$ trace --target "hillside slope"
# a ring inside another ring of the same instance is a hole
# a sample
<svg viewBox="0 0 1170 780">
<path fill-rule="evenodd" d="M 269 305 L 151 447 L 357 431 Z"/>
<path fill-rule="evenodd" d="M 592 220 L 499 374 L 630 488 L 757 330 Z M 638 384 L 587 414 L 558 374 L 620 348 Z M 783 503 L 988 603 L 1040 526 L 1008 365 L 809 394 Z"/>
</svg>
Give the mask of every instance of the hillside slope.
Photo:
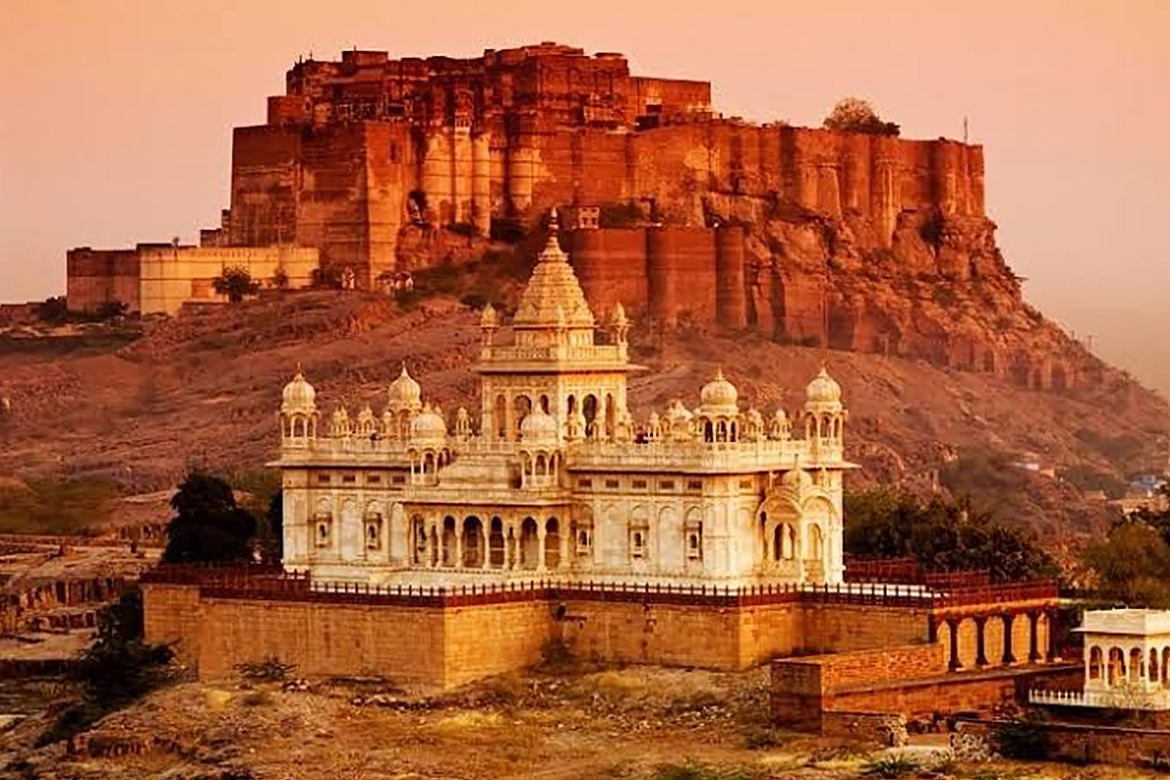
<svg viewBox="0 0 1170 780">
<path fill-rule="evenodd" d="M 386 386 L 406 362 L 428 396 L 450 411 L 461 405 L 477 408 L 475 379 L 469 368 L 479 349 L 478 313 L 448 297 L 436 296 L 407 307 L 371 293 L 320 292 L 289 295 L 145 324 L 142 337 L 120 347 L 101 340 L 63 352 L 51 342 L 0 342 L 0 396 L 9 398 L 10 410 L 0 421 L 0 475 L 61 477 L 96 476 L 113 479 L 132 493 L 173 486 L 191 465 L 234 472 L 257 468 L 275 456 L 278 443 L 277 409 L 282 386 L 300 364 L 317 389 L 324 412 L 343 402 L 353 411 L 367 403 L 380 411 Z M 852 486 L 896 482 L 921 491 L 930 490 L 932 471 L 941 470 L 942 482 L 985 494 L 1007 520 L 1026 523 L 1062 544 L 1101 527 L 1109 512 L 1069 484 L 1005 465 L 1032 452 L 1042 465 L 1111 484 L 1157 460 L 1160 439 L 1170 431 L 1170 409 L 1162 399 L 1116 372 L 1107 371 L 1101 385 L 1056 393 L 1025 390 L 984 375 L 937 367 L 921 361 L 780 345 L 754 334 L 729 337 L 685 330 L 666 336 L 633 333 L 635 359 L 649 368 L 631 379 L 631 405 L 639 421 L 680 393 L 689 405 L 697 404 L 697 390 L 720 366 L 739 387 L 742 402 L 769 412 L 781 403 L 791 412 L 803 402 L 803 387 L 824 358 L 843 387 L 850 415 L 847 433 L 848 454 L 865 468 L 850 478 Z"/>
</svg>

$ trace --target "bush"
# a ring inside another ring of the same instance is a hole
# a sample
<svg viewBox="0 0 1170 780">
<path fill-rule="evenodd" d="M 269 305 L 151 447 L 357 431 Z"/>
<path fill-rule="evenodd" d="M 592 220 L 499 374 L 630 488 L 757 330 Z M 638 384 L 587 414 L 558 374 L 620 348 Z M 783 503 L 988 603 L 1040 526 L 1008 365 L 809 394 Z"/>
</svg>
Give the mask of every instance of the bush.
<svg viewBox="0 0 1170 780">
<path fill-rule="evenodd" d="M 217 294 L 226 295 L 230 303 L 239 303 L 246 297 L 259 293 L 259 283 L 252 279 L 250 272 L 242 266 L 231 266 L 224 269 L 221 275 L 213 280 L 213 288 Z"/>
<path fill-rule="evenodd" d="M 287 679 L 296 666 L 283 663 L 277 658 L 272 656 L 268 656 L 262 661 L 237 664 L 235 668 L 245 680 L 260 682 L 277 682 Z"/>
<path fill-rule="evenodd" d="M 246 510 L 237 506 L 231 487 L 221 479 L 207 474 L 193 472 L 188 475 L 170 502 L 176 513 L 167 528 L 167 545 L 162 557 L 164 561 L 171 563 L 247 562 L 253 561 L 252 541 L 257 525 L 254 517 Z"/>
<path fill-rule="evenodd" d="M 742 729 L 741 733 L 745 747 L 751 750 L 760 750 L 776 748 L 782 744 L 773 730 L 769 728 L 760 726 L 747 726 Z"/>
<path fill-rule="evenodd" d="M 890 755 L 873 760 L 866 764 L 862 771 L 863 775 L 868 777 L 889 778 L 900 778 L 917 774 L 921 769 L 920 765 L 910 757 L 903 755 Z"/>
<path fill-rule="evenodd" d="M 747 767 L 718 767 L 700 763 L 689 759 L 680 764 L 664 764 L 657 766 L 651 778 L 655 780 L 753 780 L 762 776 L 760 771 Z"/>
<path fill-rule="evenodd" d="M 882 120 L 868 101 L 853 97 L 847 97 L 839 100 L 823 123 L 825 128 L 836 131 L 889 136 L 898 136 L 901 128 L 898 124 Z"/>
<path fill-rule="evenodd" d="M 995 726 L 990 735 L 992 743 L 997 752 L 1008 758 L 1027 760 L 1044 760 L 1049 757 L 1050 747 L 1046 730 L 1041 721 L 1034 719 L 1015 720 Z"/>
<path fill-rule="evenodd" d="M 272 703 L 272 697 L 267 691 L 252 691 L 244 695 L 241 700 L 242 706 L 251 707 L 265 706 Z"/>
<path fill-rule="evenodd" d="M 622 228 L 640 225 L 644 219 L 641 207 L 637 204 L 632 202 L 620 202 L 600 205 L 599 211 L 599 226 L 603 228 Z"/>
</svg>

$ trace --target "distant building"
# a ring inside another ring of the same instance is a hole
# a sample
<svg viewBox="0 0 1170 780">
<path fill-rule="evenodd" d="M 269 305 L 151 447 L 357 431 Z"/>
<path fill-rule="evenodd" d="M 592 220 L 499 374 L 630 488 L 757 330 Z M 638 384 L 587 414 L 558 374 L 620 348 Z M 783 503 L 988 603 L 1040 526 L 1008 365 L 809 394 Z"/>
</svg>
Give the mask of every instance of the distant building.
<svg viewBox="0 0 1170 780">
<path fill-rule="evenodd" d="M 1056 706 L 1099 707 L 1142 710 L 1170 710 L 1170 611 L 1139 609 L 1085 611 L 1082 626 L 1076 630 L 1084 636 L 1084 683 L 1082 691 L 1056 691 L 1034 690 L 1029 697 L 1031 703 Z"/>
</svg>

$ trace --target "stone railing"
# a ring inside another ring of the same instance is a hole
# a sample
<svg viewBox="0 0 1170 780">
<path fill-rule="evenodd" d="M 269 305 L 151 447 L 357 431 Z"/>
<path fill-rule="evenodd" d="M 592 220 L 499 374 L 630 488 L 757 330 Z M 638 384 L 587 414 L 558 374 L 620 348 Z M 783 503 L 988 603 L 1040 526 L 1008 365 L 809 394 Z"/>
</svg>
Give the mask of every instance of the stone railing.
<svg viewBox="0 0 1170 780">
<path fill-rule="evenodd" d="M 1030 691 L 1028 697 L 1029 703 L 1037 705 L 1077 707 L 1110 708 L 1144 710 L 1170 710 L 1170 690 L 1146 691 L 1123 688 L 1114 690 L 1098 691 L 1068 691 L 1035 689 Z"/>
</svg>

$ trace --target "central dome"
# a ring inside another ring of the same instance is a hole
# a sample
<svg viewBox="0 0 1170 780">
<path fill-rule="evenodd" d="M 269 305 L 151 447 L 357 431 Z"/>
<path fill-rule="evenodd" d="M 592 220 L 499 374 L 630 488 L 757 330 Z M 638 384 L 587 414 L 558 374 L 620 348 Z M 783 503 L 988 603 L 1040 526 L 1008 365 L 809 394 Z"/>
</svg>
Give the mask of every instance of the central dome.
<svg viewBox="0 0 1170 780">
<path fill-rule="evenodd" d="M 714 379 L 701 389 L 701 411 L 707 414 L 738 414 L 738 392 L 735 386 L 726 379 L 720 369 Z"/>
<path fill-rule="evenodd" d="M 302 372 L 298 371 L 295 376 L 283 389 L 282 398 L 281 413 L 290 414 L 298 413 L 311 414 L 316 411 L 315 399 L 316 391 L 305 379 Z"/>
<path fill-rule="evenodd" d="M 410 421 L 411 438 L 420 442 L 431 441 L 444 441 L 447 435 L 447 428 L 443 417 L 428 405 L 420 413 L 415 415 Z"/>
<path fill-rule="evenodd" d="M 558 440 L 559 436 L 557 421 L 538 406 L 523 418 L 520 428 L 521 440 L 526 443 L 539 443 L 543 444 L 554 443 Z"/>
<path fill-rule="evenodd" d="M 842 392 L 840 386 L 828 373 L 823 366 L 819 373 L 809 384 L 806 389 L 806 403 L 819 406 L 840 406 Z"/>
<path fill-rule="evenodd" d="M 404 364 L 400 374 L 390 385 L 388 389 L 388 408 L 392 411 L 407 411 L 416 412 L 421 409 L 421 389 L 419 385 L 409 374 Z"/>
</svg>

